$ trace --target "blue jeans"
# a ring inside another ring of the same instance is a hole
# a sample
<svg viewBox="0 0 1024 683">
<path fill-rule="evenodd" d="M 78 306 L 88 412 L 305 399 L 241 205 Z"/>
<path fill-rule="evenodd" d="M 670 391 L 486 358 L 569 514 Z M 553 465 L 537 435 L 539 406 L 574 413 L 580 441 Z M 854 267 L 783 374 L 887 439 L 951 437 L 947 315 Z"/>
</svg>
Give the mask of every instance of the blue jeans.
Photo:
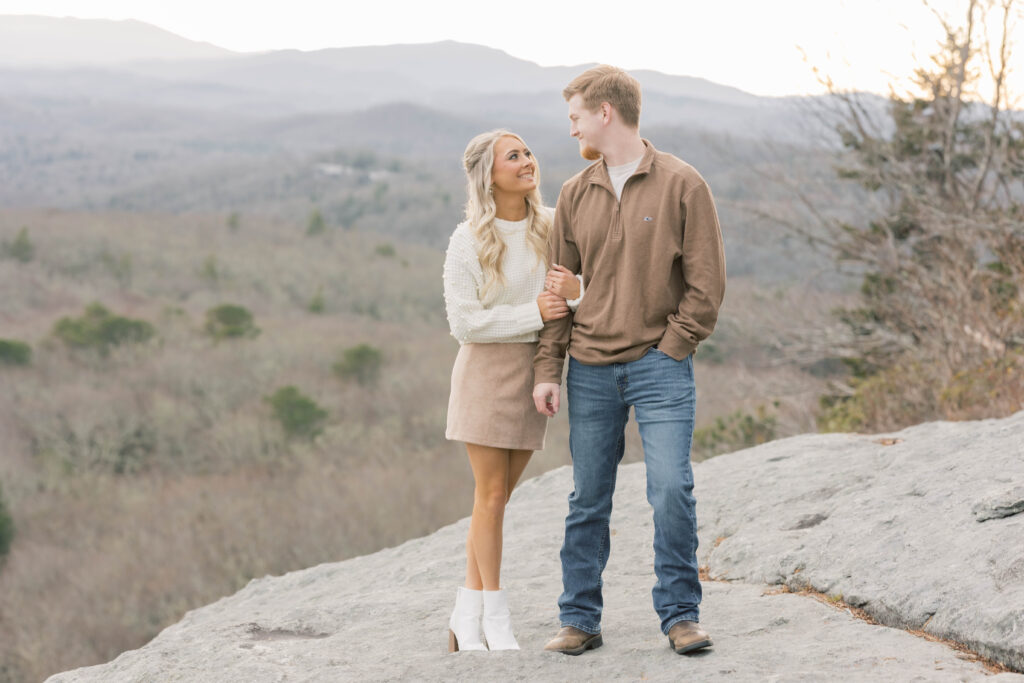
<svg viewBox="0 0 1024 683">
<path fill-rule="evenodd" d="M 679 620 L 699 621 L 699 606 L 702 596 L 696 556 L 698 542 L 690 456 L 696 397 L 691 355 L 679 362 L 654 347 L 637 361 L 601 366 L 585 365 L 570 357 L 567 390 L 574 489 L 570 496 L 562 551 L 563 592 L 558 601 L 562 626 L 573 626 L 589 633 L 599 633 L 602 608 L 601 576 L 608 559 L 610 547 L 609 522 L 618 466 L 624 453 L 624 430 L 631 405 L 634 409 L 644 449 L 647 479 L 647 498 L 654 512 L 655 585 L 651 594 L 664 634 Z"/>
</svg>

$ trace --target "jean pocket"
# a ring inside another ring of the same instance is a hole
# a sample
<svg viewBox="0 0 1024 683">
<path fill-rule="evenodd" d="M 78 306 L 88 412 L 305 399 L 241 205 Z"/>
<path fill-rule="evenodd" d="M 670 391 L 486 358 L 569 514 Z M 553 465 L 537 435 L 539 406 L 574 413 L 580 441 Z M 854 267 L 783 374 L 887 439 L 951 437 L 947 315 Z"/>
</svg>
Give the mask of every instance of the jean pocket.
<svg viewBox="0 0 1024 683">
<path fill-rule="evenodd" d="M 656 346 L 651 346 L 650 350 L 656 357 L 668 359 L 674 362 L 679 362 L 660 349 Z"/>
</svg>

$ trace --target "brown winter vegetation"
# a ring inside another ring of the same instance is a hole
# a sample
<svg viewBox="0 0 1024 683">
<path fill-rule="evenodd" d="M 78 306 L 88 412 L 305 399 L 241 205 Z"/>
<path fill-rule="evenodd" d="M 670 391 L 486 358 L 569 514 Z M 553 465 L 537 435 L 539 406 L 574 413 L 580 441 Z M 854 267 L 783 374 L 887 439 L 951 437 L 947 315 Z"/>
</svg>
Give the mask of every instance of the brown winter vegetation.
<svg viewBox="0 0 1024 683">
<path fill-rule="evenodd" d="M 836 322 L 803 335 L 790 334 L 790 351 L 807 358 L 842 360 L 851 372 L 823 398 L 820 428 L 833 431 L 889 430 L 928 420 L 1008 416 L 1021 408 L 1024 397 L 1024 135 L 1020 95 L 1008 89 L 1008 76 L 1019 59 L 1013 55 L 1021 5 L 1015 0 L 968 0 L 951 16 L 937 15 L 943 33 L 931 61 L 919 67 L 903 88 L 895 86 L 884 107 L 862 94 L 834 91 L 836 130 L 843 148 L 836 160 L 836 170 L 860 205 L 855 213 L 837 211 L 831 195 L 804 177 L 789 186 L 801 215 L 783 222 L 821 248 L 837 265 L 861 281 L 858 300 L 837 310 Z"/>
</svg>

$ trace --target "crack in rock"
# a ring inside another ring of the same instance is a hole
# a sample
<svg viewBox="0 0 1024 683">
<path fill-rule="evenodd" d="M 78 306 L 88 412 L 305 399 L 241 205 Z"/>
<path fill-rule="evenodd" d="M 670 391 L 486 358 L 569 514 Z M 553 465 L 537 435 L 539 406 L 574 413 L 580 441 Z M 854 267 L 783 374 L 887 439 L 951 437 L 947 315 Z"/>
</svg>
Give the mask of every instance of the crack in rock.
<svg viewBox="0 0 1024 683">
<path fill-rule="evenodd" d="M 267 629 L 260 625 L 255 623 L 251 623 L 246 626 L 246 632 L 251 636 L 253 640 L 285 640 L 308 639 L 320 639 L 329 637 L 330 634 L 317 632 L 310 628 L 288 629 L 277 628 L 273 629 Z"/>
<path fill-rule="evenodd" d="M 808 529 L 816 526 L 828 519 L 829 515 L 824 513 L 815 513 L 817 514 L 803 516 L 794 526 L 789 529 L 796 530 Z"/>
</svg>

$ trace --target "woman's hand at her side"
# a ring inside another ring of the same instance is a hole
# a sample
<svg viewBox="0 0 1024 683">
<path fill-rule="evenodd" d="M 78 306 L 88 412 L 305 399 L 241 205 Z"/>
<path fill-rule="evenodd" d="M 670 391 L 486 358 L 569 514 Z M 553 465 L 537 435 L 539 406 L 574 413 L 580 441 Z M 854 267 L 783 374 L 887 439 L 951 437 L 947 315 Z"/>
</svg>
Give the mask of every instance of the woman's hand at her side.
<svg viewBox="0 0 1024 683">
<path fill-rule="evenodd" d="M 556 264 L 547 272 L 545 283 L 545 290 L 553 293 L 565 299 L 572 300 L 579 298 L 580 289 L 580 285 L 579 281 L 574 274 L 563 266 Z"/>
<path fill-rule="evenodd" d="M 542 291 L 537 298 L 537 302 L 543 322 L 559 319 L 568 315 L 569 309 L 565 299 L 548 291 Z"/>
</svg>

